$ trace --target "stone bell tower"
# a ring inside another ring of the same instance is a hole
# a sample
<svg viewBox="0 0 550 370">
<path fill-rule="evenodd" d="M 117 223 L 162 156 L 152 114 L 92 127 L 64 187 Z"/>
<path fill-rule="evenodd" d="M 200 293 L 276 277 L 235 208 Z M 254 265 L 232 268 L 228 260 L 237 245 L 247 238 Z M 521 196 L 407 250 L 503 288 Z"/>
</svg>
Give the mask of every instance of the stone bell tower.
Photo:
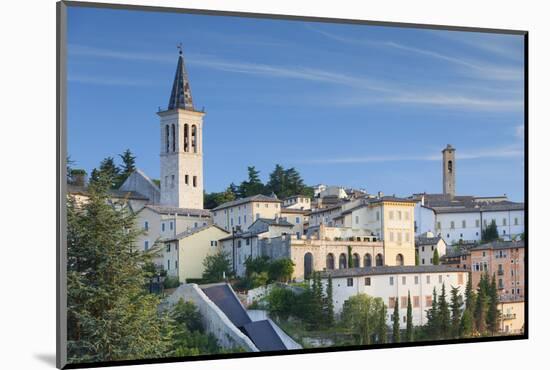
<svg viewBox="0 0 550 370">
<path fill-rule="evenodd" d="M 446 148 L 442 150 L 443 164 L 443 194 L 450 196 L 452 199 L 455 195 L 455 178 L 456 174 L 455 149 L 449 143 Z"/>
<path fill-rule="evenodd" d="M 160 204 L 181 208 L 203 209 L 203 148 L 202 144 L 203 118 L 205 113 L 194 109 L 189 81 L 184 62 L 181 46 L 179 46 L 179 54 L 177 66 L 169 102 L 167 109 L 157 113 L 160 118 L 160 173 L 161 189 Z"/>
</svg>

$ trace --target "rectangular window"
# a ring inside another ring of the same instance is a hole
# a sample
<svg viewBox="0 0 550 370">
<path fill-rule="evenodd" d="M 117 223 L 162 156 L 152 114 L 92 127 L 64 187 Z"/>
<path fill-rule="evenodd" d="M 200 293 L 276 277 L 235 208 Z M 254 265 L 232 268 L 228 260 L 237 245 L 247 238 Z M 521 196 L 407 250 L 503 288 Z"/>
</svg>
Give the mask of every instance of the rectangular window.
<svg viewBox="0 0 550 370">
<path fill-rule="evenodd" d="M 480 221 L 476 219 L 475 222 L 476 229 L 477 228 L 479 228 L 480 224 L 479 226 Z"/>
<path fill-rule="evenodd" d="M 518 218 L 516 218 L 518 217 L 514 218 L 514 225 L 518 225 Z"/>
<path fill-rule="evenodd" d="M 390 285 L 394 285 L 394 277 L 392 276 L 390 276 L 389 281 Z"/>
<path fill-rule="evenodd" d="M 413 296 L 413 306 L 414 308 L 418 308 L 420 304 L 420 297 L 418 296 Z"/>
<path fill-rule="evenodd" d="M 162 223 L 161 226 L 161 230 L 164 231 L 165 231 L 165 223 Z"/>
<path fill-rule="evenodd" d="M 144 229 L 147 230 L 149 229 L 149 225 L 147 221 L 145 221 L 144 224 Z"/>
<path fill-rule="evenodd" d="M 193 187 L 196 187 L 197 185 L 197 176 L 193 176 Z"/>
<path fill-rule="evenodd" d="M 423 257 L 422 259 L 422 265 L 426 264 L 425 263 L 425 259 Z"/>
<path fill-rule="evenodd" d="M 241 242 L 243 241 L 239 240 L 238 239 L 237 246 L 239 248 L 240 248 L 242 243 Z"/>
<path fill-rule="evenodd" d="M 179 261 L 175 260 L 175 269 L 179 268 L 178 267 L 178 262 Z"/>
<path fill-rule="evenodd" d="M 186 174 L 185 177 L 185 184 L 188 185 L 189 183 L 189 175 Z"/>
<path fill-rule="evenodd" d="M 170 252 L 171 250 L 171 245 L 168 243 L 166 248 L 167 252 Z"/>
<path fill-rule="evenodd" d="M 173 230 L 173 223 L 174 222 L 170 221 L 170 230 Z"/>
<path fill-rule="evenodd" d="M 198 223 L 196 221 L 194 224 L 195 229 L 196 228 L 198 227 Z"/>
<path fill-rule="evenodd" d="M 144 249 L 146 252 L 149 248 L 149 241 L 144 241 Z"/>
<path fill-rule="evenodd" d="M 393 309 L 395 306 L 396 298 L 394 297 L 390 297 L 388 301 L 388 308 Z"/>
<path fill-rule="evenodd" d="M 462 223 L 462 228 L 466 228 L 466 220 L 463 220 Z"/>
<path fill-rule="evenodd" d="M 378 210 L 376 213 L 376 220 L 379 221 L 380 219 L 380 214 Z"/>
<path fill-rule="evenodd" d="M 406 277 L 404 276 L 402 276 L 402 285 L 406 285 Z"/>
<path fill-rule="evenodd" d="M 451 221 L 450 226 L 451 229 L 454 229 L 455 228 L 455 224 L 454 221 Z"/>
<path fill-rule="evenodd" d="M 238 216 L 238 224 L 241 225 L 241 216 Z"/>
<path fill-rule="evenodd" d="M 402 296 L 401 299 L 401 306 L 399 307 L 403 308 L 406 308 L 408 305 L 408 297 L 406 296 Z"/>
<path fill-rule="evenodd" d="M 246 245 L 250 245 L 250 238 L 246 238 Z"/>
<path fill-rule="evenodd" d="M 443 277 L 444 276 L 440 275 L 438 277 L 439 284 L 442 284 L 443 282 Z"/>
<path fill-rule="evenodd" d="M 171 175 L 171 188 L 174 188 L 175 182 L 175 175 Z"/>
<path fill-rule="evenodd" d="M 393 215 L 394 217 L 393 211 L 389 211 L 389 219 L 392 220 L 393 220 Z"/>
<path fill-rule="evenodd" d="M 419 283 L 419 278 L 420 277 L 416 276 L 414 278 L 415 285 L 418 285 Z"/>
<path fill-rule="evenodd" d="M 165 188 L 168 188 L 168 176 L 165 176 L 164 183 Z"/>
<path fill-rule="evenodd" d="M 295 218 L 296 224 L 300 224 L 300 217 L 297 217 Z"/>
<path fill-rule="evenodd" d="M 347 278 L 347 286 L 349 287 L 353 286 L 353 278 Z"/>
<path fill-rule="evenodd" d="M 366 277 L 365 280 L 365 284 L 366 286 L 370 286 L 371 284 L 371 279 L 370 277 Z"/>
<path fill-rule="evenodd" d="M 359 216 L 355 216 L 355 223 L 358 224 L 359 222 Z"/>
<path fill-rule="evenodd" d="M 429 284 L 430 284 L 430 279 L 431 281 L 430 276 L 431 275 L 427 275 L 426 278 L 426 283 Z"/>
<path fill-rule="evenodd" d="M 168 258 L 167 263 L 167 270 L 170 270 L 170 261 Z"/>
<path fill-rule="evenodd" d="M 440 230 L 441 228 L 441 222 L 438 221 L 436 227 L 437 225 L 437 229 Z"/>
</svg>

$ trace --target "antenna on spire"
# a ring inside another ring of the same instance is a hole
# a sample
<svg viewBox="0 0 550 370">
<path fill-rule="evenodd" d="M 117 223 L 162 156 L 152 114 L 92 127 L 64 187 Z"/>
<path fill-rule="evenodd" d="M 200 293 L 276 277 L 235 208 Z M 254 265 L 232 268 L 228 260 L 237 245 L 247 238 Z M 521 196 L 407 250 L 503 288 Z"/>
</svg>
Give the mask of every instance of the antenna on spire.
<svg viewBox="0 0 550 370">
<path fill-rule="evenodd" d="M 182 55 L 182 44 L 181 42 L 177 44 L 177 48 L 179 51 L 179 55 Z"/>
</svg>

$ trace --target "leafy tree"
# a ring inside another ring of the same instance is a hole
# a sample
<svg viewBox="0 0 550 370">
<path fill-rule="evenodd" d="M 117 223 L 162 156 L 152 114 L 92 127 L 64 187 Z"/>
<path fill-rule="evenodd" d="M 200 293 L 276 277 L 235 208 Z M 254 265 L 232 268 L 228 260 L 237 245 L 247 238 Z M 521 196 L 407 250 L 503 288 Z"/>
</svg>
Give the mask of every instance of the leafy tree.
<svg viewBox="0 0 550 370">
<path fill-rule="evenodd" d="M 462 313 L 462 307 L 463 303 L 462 301 L 462 297 L 459 293 L 459 287 L 451 287 L 451 337 L 456 338 L 460 336 L 460 329 Z"/>
<path fill-rule="evenodd" d="M 501 314 L 499 310 L 498 311 L 499 300 L 497 287 L 495 275 L 493 275 L 491 281 L 489 288 L 488 295 L 487 323 L 487 328 L 489 332 L 493 335 L 499 331 L 499 323 Z"/>
<path fill-rule="evenodd" d="M 141 231 L 135 228 L 135 217 L 126 207 L 114 207 L 108 203 L 107 188 L 112 181 L 100 174 L 94 183 L 89 186 L 89 201 L 83 204 L 76 204 L 73 198 L 68 197 L 67 208 L 67 313 L 68 358 L 70 363 L 125 360 L 162 357 L 169 351 L 167 340 L 169 336 L 168 324 L 166 318 L 158 313 L 159 298 L 147 292 L 145 287 L 151 275 L 143 266 L 150 266 L 155 249 L 144 253 L 135 249 L 136 240 Z"/>
<path fill-rule="evenodd" d="M 216 339 L 212 334 L 206 334 L 203 327 L 200 314 L 194 304 L 190 302 L 186 302 L 181 299 L 178 303 L 174 305 L 170 312 L 170 317 L 172 324 L 172 331 L 170 340 L 171 350 L 170 355 L 177 356 L 182 356 L 199 355 L 219 353 L 220 348 Z"/>
<path fill-rule="evenodd" d="M 294 263 L 291 259 L 287 258 L 277 259 L 277 260 L 273 261 L 269 264 L 268 271 L 269 280 L 273 281 L 277 281 L 286 283 L 291 279 L 294 272 Z"/>
<path fill-rule="evenodd" d="M 443 284 L 441 292 L 438 303 L 438 308 L 440 331 L 440 337 L 444 339 L 448 338 L 450 336 L 451 328 L 451 317 L 448 303 L 446 297 L 445 284 Z"/>
<path fill-rule="evenodd" d="M 395 297 L 394 310 L 392 315 L 393 325 L 393 342 L 396 343 L 400 342 L 400 324 L 399 303 L 398 301 L 399 297 Z"/>
<path fill-rule="evenodd" d="M 225 191 L 221 192 L 205 193 L 204 196 L 204 204 L 206 209 L 212 209 L 224 203 L 232 201 L 237 198 L 236 189 L 235 191 L 229 186 Z"/>
<path fill-rule="evenodd" d="M 240 198 L 242 198 L 264 193 L 265 187 L 259 177 L 259 171 L 253 166 L 248 166 L 248 180 L 241 183 L 238 190 L 238 194 Z"/>
<path fill-rule="evenodd" d="M 413 326 L 412 307 L 410 294 L 410 290 L 408 293 L 407 310 L 407 316 L 406 337 L 406 341 L 408 342 L 412 342 L 413 340 Z"/>
<path fill-rule="evenodd" d="M 440 263 L 440 259 L 438 250 L 437 247 L 434 251 L 432 261 L 433 265 L 439 265 Z"/>
<path fill-rule="evenodd" d="M 378 342 L 385 341 L 386 334 L 385 314 L 386 316 L 385 306 L 381 298 L 369 296 L 361 293 L 350 297 L 344 304 L 342 314 L 342 321 L 345 326 L 353 331 L 354 335 L 357 339 L 357 344 L 371 344 L 374 337 L 378 337 Z M 381 321 L 384 324 L 380 325 Z"/>
<path fill-rule="evenodd" d="M 485 228 L 482 232 L 482 241 L 485 242 L 489 242 L 500 239 L 499 238 L 498 229 L 495 220 L 492 220 L 491 224 Z"/>
<path fill-rule="evenodd" d="M 280 288 L 273 288 L 267 296 L 268 308 L 269 313 L 283 320 L 287 320 L 293 310 L 293 307 L 296 301 L 296 296 L 290 289 Z"/>
<path fill-rule="evenodd" d="M 119 174 L 115 185 L 117 188 L 121 186 L 132 173 L 136 170 L 135 161 L 136 158 L 128 148 L 123 153 L 119 155 L 122 161 L 122 168 L 119 170 L 120 174 Z"/>
<path fill-rule="evenodd" d="M 260 256 L 253 258 L 249 256 L 244 262 L 245 268 L 245 274 L 248 278 L 254 273 L 258 273 L 267 272 L 269 265 L 269 257 L 265 256 Z"/>
<path fill-rule="evenodd" d="M 216 253 L 212 255 L 208 255 L 205 259 L 203 263 L 204 269 L 202 278 L 206 281 L 210 283 L 224 281 L 224 273 L 226 279 L 233 275 L 229 254 L 220 250 Z"/>
</svg>

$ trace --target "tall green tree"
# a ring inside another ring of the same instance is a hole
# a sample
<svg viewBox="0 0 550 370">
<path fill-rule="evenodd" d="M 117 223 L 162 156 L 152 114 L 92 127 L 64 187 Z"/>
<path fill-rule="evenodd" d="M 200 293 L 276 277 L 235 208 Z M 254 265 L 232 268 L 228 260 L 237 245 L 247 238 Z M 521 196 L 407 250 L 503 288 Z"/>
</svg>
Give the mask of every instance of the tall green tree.
<svg viewBox="0 0 550 370">
<path fill-rule="evenodd" d="M 220 250 L 214 254 L 207 256 L 203 262 L 204 269 L 202 277 L 205 281 L 211 283 L 224 281 L 224 275 L 226 279 L 233 275 L 230 258 L 228 253 L 227 253 Z"/>
<path fill-rule="evenodd" d="M 466 285 L 464 297 L 465 297 L 465 310 L 470 310 L 468 311 L 473 312 L 475 305 L 475 293 L 473 290 L 472 283 L 472 279 L 471 272 L 468 273 L 468 278 L 467 285 Z"/>
<path fill-rule="evenodd" d="M 450 336 L 451 328 L 451 317 L 449 307 L 446 296 L 445 284 L 443 283 L 440 296 L 438 302 L 439 307 L 438 308 L 439 319 L 440 329 L 440 337 L 444 339 L 448 338 Z"/>
<path fill-rule="evenodd" d="M 239 197 L 242 198 L 265 193 L 265 187 L 260 178 L 259 175 L 260 172 L 253 166 L 249 166 L 247 169 L 248 173 L 248 180 L 242 182 L 239 187 L 238 192 Z"/>
<path fill-rule="evenodd" d="M 420 264 L 419 261 L 419 255 L 418 250 L 415 250 L 415 266 L 418 266 Z"/>
<path fill-rule="evenodd" d="M 217 192 L 207 193 L 205 191 L 204 198 L 204 207 L 207 209 L 212 209 L 224 203 L 232 201 L 236 199 L 237 195 L 235 191 L 229 186 L 225 191 L 221 192 Z"/>
<path fill-rule="evenodd" d="M 119 155 L 122 161 L 122 166 L 115 185 L 118 189 L 126 180 L 136 169 L 135 161 L 136 157 L 128 148 L 123 153 Z"/>
<path fill-rule="evenodd" d="M 412 342 L 413 340 L 413 326 L 412 307 L 410 294 L 410 290 L 408 293 L 407 310 L 407 316 L 406 321 L 407 319 L 406 334 L 406 341 L 408 342 Z"/>
<path fill-rule="evenodd" d="M 67 319 L 68 359 L 70 363 L 109 361 L 164 357 L 170 349 L 167 342 L 168 325 L 166 317 L 159 315 L 157 308 L 160 298 L 147 292 L 145 288 L 151 276 L 144 267 L 150 264 L 154 255 L 154 248 L 145 253 L 135 249 L 135 243 L 141 231 L 135 228 L 135 216 L 126 207 L 114 207 L 109 204 L 107 191 L 112 179 L 99 174 L 97 179 L 89 186 L 89 202 L 78 204 L 69 196 L 67 204 Z"/>
<path fill-rule="evenodd" d="M 461 318 L 460 329 L 459 333 L 460 337 L 463 337 L 467 338 L 472 336 L 474 325 L 472 314 L 472 310 L 469 310 L 465 309 L 463 313 Z"/>
<path fill-rule="evenodd" d="M 462 307 L 463 303 L 462 301 L 462 297 L 459 293 L 459 287 L 451 287 L 451 329 L 450 333 L 452 338 L 458 338 L 460 335 L 460 329 L 462 314 Z"/>
<path fill-rule="evenodd" d="M 482 274 L 480 281 L 478 285 L 476 302 L 474 310 L 475 326 L 476 330 L 482 335 L 486 334 L 487 324 L 487 312 L 488 300 L 487 293 L 488 291 L 486 282 L 488 278 L 486 274 Z"/>
<path fill-rule="evenodd" d="M 380 301 L 381 307 L 377 311 L 378 313 L 376 321 L 377 321 L 375 332 L 376 336 L 378 339 L 378 343 L 386 343 L 387 341 L 387 325 L 386 321 L 387 313 L 387 308 L 383 301 L 381 299 Z"/>
<path fill-rule="evenodd" d="M 107 184 L 110 189 L 114 189 L 117 188 L 120 170 L 116 165 L 113 157 L 107 157 L 103 160 L 102 160 L 98 169 L 94 168 L 91 175 L 90 183 L 94 183 L 101 182 L 102 185 Z"/>
<path fill-rule="evenodd" d="M 482 241 L 485 242 L 489 242 L 500 239 L 499 238 L 498 229 L 495 220 L 492 220 L 489 226 L 488 226 L 483 230 L 482 231 Z"/>
<path fill-rule="evenodd" d="M 427 323 L 426 328 L 429 335 L 431 339 L 438 339 L 440 336 L 441 328 L 440 321 L 440 317 L 438 309 L 438 298 L 435 286 L 432 294 L 432 304 L 431 308 L 427 312 Z"/>
<path fill-rule="evenodd" d="M 489 288 L 488 295 L 487 321 L 487 328 L 489 332 L 493 335 L 499 331 L 499 326 L 500 318 L 501 314 L 498 308 L 499 303 L 499 299 L 495 275 L 493 274 Z"/>
<path fill-rule="evenodd" d="M 439 253 L 437 247 L 434 251 L 432 261 L 433 265 L 439 265 L 440 263 L 440 258 Z"/>
<path fill-rule="evenodd" d="M 396 343 L 400 342 L 400 324 L 399 303 L 399 297 L 395 297 L 394 312 L 393 310 L 392 318 L 393 326 L 392 328 L 393 342 Z"/>
<path fill-rule="evenodd" d="M 275 168 L 271 174 L 269 175 L 269 179 L 266 186 L 268 192 L 274 192 L 279 197 L 283 197 L 287 192 L 287 187 L 286 174 L 284 168 L 280 164 L 276 164 Z"/>
</svg>

